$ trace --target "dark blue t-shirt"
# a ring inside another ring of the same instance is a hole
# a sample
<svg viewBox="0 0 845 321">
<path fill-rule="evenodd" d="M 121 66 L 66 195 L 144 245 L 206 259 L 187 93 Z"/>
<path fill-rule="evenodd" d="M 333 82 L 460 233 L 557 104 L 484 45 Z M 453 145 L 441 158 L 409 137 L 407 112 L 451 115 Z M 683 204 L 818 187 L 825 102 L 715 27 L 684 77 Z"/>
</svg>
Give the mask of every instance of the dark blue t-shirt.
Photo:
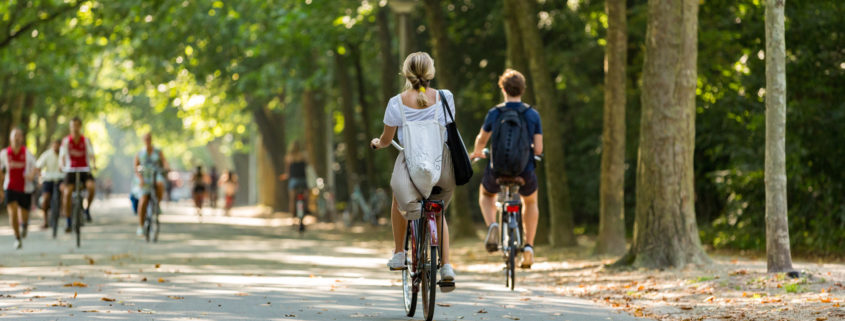
<svg viewBox="0 0 845 321">
<path fill-rule="evenodd" d="M 542 127 L 539 113 L 534 108 L 530 108 L 529 110 L 525 111 L 524 116 L 529 135 L 531 136 L 531 141 L 533 145 L 533 135 L 542 134 Z M 486 132 L 492 132 L 494 123 L 496 122 L 500 115 L 500 111 L 498 107 L 494 107 L 489 110 L 484 122 L 482 129 Z M 518 109 L 523 104 L 519 102 L 507 102 L 504 108 Z M 535 166 L 533 159 L 531 159 L 525 169 L 525 171 L 534 170 Z"/>
</svg>

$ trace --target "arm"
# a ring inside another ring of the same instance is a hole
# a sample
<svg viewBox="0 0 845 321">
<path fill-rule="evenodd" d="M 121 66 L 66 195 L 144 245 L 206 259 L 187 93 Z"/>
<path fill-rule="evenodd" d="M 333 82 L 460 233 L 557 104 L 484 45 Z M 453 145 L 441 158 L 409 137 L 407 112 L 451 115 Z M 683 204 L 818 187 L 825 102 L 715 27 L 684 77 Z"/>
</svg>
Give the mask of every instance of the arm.
<svg viewBox="0 0 845 321">
<path fill-rule="evenodd" d="M 287 172 L 290 167 L 291 162 L 291 156 L 289 155 L 288 154 L 285 158 L 285 164 L 284 168 L 285 172 L 279 175 L 279 177 L 278 177 L 280 181 L 284 181 L 288 179 L 289 177 L 288 173 Z"/>
<path fill-rule="evenodd" d="M 66 159 L 68 156 L 68 147 L 65 139 L 62 139 L 62 142 L 60 146 L 59 159 L 59 168 L 64 170 L 67 166 L 66 165 Z"/>
<path fill-rule="evenodd" d="M 470 159 L 482 158 L 486 158 L 483 152 L 483 149 L 487 144 L 493 132 L 486 131 L 482 128 L 476 138 L 472 154 L 470 155 Z"/>
<path fill-rule="evenodd" d="M 162 167 L 162 171 L 168 171 L 169 167 L 169 165 L 163 154 L 163 153 L 160 149 L 159 151 L 159 155 L 161 162 Z"/>
<path fill-rule="evenodd" d="M 138 156 L 136 153 L 134 160 L 133 165 L 134 163 L 133 170 L 134 170 L 137 177 L 139 180 L 141 188 L 142 187 L 144 186 L 144 180 L 143 176 L 141 172 L 137 170 L 140 165 L 140 161 Z"/>
<path fill-rule="evenodd" d="M 533 138 L 534 142 L 534 154 L 537 155 L 542 155 L 543 153 L 543 135 L 541 134 L 535 134 Z"/>
<path fill-rule="evenodd" d="M 26 180 L 33 181 L 39 176 L 40 172 L 36 164 L 35 158 L 28 150 L 27 153 L 26 159 L 27 159 L 26 165 L 28 174 L 25 176 Z"/>
<path fill-rule="evenodd" d="M 91 170 L 97 169 L 96 168 L 96 159 L 94 150 L 92 145 L 90 139 L 86 137 L 85 139 L 86 145 L 86 151 L 88 151 L 89 162 L 89 166 Z"/>
<path fill-rule="evenodd" d="M 370 147 L 374 149 L 380 149 L 389 146 L 393 140 L 396 133 L 398 127 L 384 125 L 383 132 L 379 138 L 374 138 L 370 143 Z"/>
</svg>

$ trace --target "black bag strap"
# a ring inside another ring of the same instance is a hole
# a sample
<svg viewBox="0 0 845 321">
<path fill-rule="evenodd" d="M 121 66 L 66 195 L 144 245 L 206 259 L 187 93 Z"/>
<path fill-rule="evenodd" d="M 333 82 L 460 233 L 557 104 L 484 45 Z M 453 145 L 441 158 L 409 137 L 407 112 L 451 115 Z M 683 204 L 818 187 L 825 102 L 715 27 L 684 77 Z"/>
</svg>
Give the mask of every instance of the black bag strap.
<svg viewBox="0 0 845 321">
<path fill-rule="evenodd" d="M 452 122 L 452 123 L 456 123 L 454 117 L 451 112 L 451 109 L 445 96 L 442 90 L 438 90 L 438 92 L 440 96 L 444 110 L 444 121 L 445 119 L 448 125 L 448 121 L 450 117 Z M 446 118 L 445 115 L 449 114 L 449 118 Z"/>
</svg>

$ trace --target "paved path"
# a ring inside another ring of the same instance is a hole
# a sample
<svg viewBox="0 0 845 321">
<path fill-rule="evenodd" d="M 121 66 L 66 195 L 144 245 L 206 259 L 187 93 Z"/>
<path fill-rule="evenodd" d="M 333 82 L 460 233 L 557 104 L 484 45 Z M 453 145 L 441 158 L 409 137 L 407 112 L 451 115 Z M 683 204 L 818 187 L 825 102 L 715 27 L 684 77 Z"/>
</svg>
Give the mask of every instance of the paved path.
<svg viewBox="0 0 845 321">
<path fill-rule="evenodd" d="M 70 235 L 61 235 L 58 240 L 50 239 L 47 232 L 35 228 L 31 230 L 22 250 L 14 250 L 7 216 L 0 216 L 0 318 L 29 319 L 123 319 L 164 320 L 202 319 L 226 320 L 265 319 L 288 320 L 406 320 L 401 299 L 400 274 L 387 271 L 384 265 L 389 252 L 385 241 L 391 238 L 387 229 L 335 231 L 326 226 L 315 226 L 300 237 L 289 225 L 291 220 L 242 217 L 222 217 L 208 212 L 201 224 L 191 209 L 178 205 L 165 209 L 162 238 L 158 244 L 148 244 L 135 235 L 135 220 L 122 198 L 95 204 L 95 223 L 83 228 L 83 243 L 80 249 L 74 248 Z M 522 288 L 515 292 L 506 291 L 500 275 L 458 271 L 458 290 L 448 294 L 438 294 L 435 320 L 630 320 L 634 318 L 580 299 L 561 297 L 538 288 Z M 415 320 L 423 318 L 420 305 Z M 42 221 L 35 219 L 31 225 L 38 225 Z"/>
</svg>

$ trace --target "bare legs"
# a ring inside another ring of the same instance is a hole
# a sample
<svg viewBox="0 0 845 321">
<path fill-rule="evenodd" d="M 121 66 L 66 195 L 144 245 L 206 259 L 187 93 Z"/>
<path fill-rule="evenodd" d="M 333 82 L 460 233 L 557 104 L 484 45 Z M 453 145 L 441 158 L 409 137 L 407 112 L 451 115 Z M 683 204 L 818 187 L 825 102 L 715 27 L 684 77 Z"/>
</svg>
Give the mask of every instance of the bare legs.
<svg viewBox="0 0 845 321">
<path fill-rule="evenodd" d="M 404 246 L 405 234 L 407 230 L 407 220 L 400 214 L 396 200 L 394 197 L 391 208 L 391 217 L 394 245 L 394 249 L 393 253 L 398 253 L 404 250 Z M 438 229 L 442 231 L 441 248 L 442 246 L 442 256 L 443 264 L 450 264 L 450 238 L 448 225 L 444 219 L 441 227 L 440 222 L 440 217 L 437 218 L 438 225 Z"/>
<path fill-rule="evenodd" d="M 138 216 L 139 218 L 139 226 L 143 227 L 145 222 L 146 214 L 147 209 L 150 198 L 149 194 L 143 194 L 139 202 Z M 159 205 L 163 195 L 164 188 L 163 183 L 157 181 L 155 190 L 157 198 Z"/>
<path fill-rule="evenodd" d="M 20 228 L 20 222 L 19 220 L 22 215 L 23 214 L 19 212 L 24 210 L 19 206 L 17 202 L 11 202 L 7 204 L 7 211 L 9 215 L 9 221 L 14 233 L 16 239 L 19 240 L 21 239 Z"/>
<path fill-rule="evenodd" d="M 528 196 L 521 196 L 523 207 L 523 220 L 526 236 L 526 244 L 534 244 L 538 222 L 539 213 L 537 196 L 538 192 L 536 191 Z M 496 199 L 497 195 L 487 192 L 482 185 L 479 189 L 479 205 L 483 215 L 486 225 L 488 226 L 497 221 L 496 214 Z"/>
</svg>

